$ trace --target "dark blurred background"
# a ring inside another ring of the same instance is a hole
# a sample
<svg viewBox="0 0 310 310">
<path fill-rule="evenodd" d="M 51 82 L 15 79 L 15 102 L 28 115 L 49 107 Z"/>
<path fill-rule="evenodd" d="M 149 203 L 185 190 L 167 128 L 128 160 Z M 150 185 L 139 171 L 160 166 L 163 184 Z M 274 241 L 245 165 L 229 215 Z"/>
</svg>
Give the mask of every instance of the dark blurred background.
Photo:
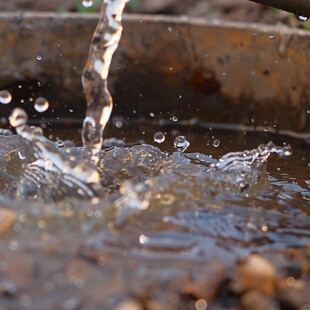
<svg viewBox="0 0 310 310">
<path fill-rule="evenodd" d="M 278 10 L 261 5 L 253 3 L 247 0 L 131 0 L 127 5 L 126 11 L 133 13 L 163 14 L 176 15 L 186 15 L 194 17 L 200 17 L 208 19 L 216 19 L 234 21 L 238 21 L 273 24 L 285 24 L 294 27 L 310 29 L 310 23 L 302 23 L 294 16 Z M 42 11 L 71 12 L 95 12 L 99 10 L 102 0 L 93 0 L 93 5 L 89 7 L 83 5 L 83 0 L 12 0 L 8 1 L 0 1 L 0 11 L 14 11 L 25 10 Z"/>
</svg>

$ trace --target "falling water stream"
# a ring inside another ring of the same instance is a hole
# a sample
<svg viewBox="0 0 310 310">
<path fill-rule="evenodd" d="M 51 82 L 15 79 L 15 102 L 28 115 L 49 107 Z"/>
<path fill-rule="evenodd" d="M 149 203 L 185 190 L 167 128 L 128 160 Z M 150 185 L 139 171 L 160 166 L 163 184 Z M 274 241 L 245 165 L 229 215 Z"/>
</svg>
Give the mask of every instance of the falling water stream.
<svg viewBox="0 0 310 310">
<path fill-rule="evenodd" d="M 0 192 L 0 236 L 0 309 L 49 309 L 111 309 L 121 301 L 140 296 L 149 296 L 167 305 L 182 301 L 173 300 L 171 282 L 198 270 L 202 266 L 222 263 L 229 266 L 238 257 L 255 251 L 282 250 L 292 246 L 306 246 L 309 241 L 310 197 L 308 174 L 310 157 L 300 141 L 266 133 L 261 135 L 200 128 L 200 134 L 186 132 L 181 126 L 170 129 L 165 127 L 149 128 L 143 143 L 139 143 L 138 133 L 125 133 L 125 142 L 117 129 L 105 131 L 106 139 L 102 136 L 112 111 L 112 100 L 108 90 L 108 73 L 112 57 L 120 39 L 122 30 L 121 19 L 126 0 L 104 0 L 100 21 L 93 37 L 88 60 L 83 73 L 83 84 L 88 106 L 82 133 L 83 147 L 76 147 L 71 143 L 55 143 L 44 137 L 42 129 L 27 125 L 28 116 L 21 108 L 15 108 L 10 115 L 10 123 L 18 135 L 10 135 L 3 131 L 0 137 Z M 41 98 L 36 104 L 39 111 L 48 109 L 50 104 Z M 3 93 L 3 104 L 11 101 L 10 94 Z M 190 309 L 185 305 L 173 308 L 168 309 Z M 294 153 L 288 144 L 292 144 Z"/>
</svg>

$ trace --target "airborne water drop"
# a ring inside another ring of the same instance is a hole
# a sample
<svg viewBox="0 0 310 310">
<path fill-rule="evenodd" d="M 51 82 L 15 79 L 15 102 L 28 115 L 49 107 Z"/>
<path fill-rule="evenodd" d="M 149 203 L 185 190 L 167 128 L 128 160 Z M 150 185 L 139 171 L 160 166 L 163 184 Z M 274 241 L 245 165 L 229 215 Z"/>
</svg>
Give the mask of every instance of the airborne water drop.
<svg viewBox="0 0 310 310">
<path fill-rule="evenodd" d="M 12 97 L 11 93 L 5 90 L 1 90 L 3 91 L 0 91 L 0 103 L 5 104 L 7 104 L 11 102 L 12 98 Z"/>
<path fill-rule="evenodd" d="M 28 118 L 26 113 L 23 109 L 19 108 L 15 108 L 11 113 L 10 118 L 9 116 L 10 125 L 15 128 L 22 127 L 26 125 Z"/>
<path fill-rule="evenodd" d="M 40 113 L 45 112 L 49 107 L 49 103 L 45 98 L 41 97 L 40 97 L 36 99 L 34 105 L 36 111 Z"/>
<path fill-rule="evenodd" d="M 175 138 L 174 143 L 174 147 L 178 149 L 179 151 L 183 152 L 188 148 L 190 144 L 184 136 L 179 136 Z"/>
<path fill-rule="evenodd" d="M 161 132 L 157 132 L 156 134 L 155 132 L 154 138 L 154 142 L 161 144 L 162 143 L 165 141 L 165 135 Z"/>
<path fill-rule="evenodd" d="M 83 0 L 82 3 L 82 4 L 85 8 L 89 8 L 92 7 L 93 3 L 93 1 L 91 0 Z"/>
<path fill-rule="evenodd" d="M 217 139 L 216 138 L 213 142 L 213 146 L 217 148 L 218 146 L 219 148 L 220 143 L 221 142 Z"/>
<path fill-rule="evenodd" d="M 310 18 L 303 16 L 297 16 L 297 18 L 301 21 L 305 22 Z"/>
</svg>

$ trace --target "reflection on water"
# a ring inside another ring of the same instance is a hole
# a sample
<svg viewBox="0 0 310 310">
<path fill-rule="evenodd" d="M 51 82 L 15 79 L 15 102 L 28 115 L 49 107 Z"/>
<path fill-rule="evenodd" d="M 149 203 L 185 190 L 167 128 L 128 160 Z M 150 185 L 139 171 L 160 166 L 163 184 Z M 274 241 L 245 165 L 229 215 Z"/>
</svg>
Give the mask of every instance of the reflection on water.
<svg viewBox="0 0 310 310">
<path fill-rule="evenodd" d="M 97 167 L 103 192 L 97 195 L 86 195 L 85 183 L 81 183 L 79 178 L 72 178 L 71 170 L 79 167 L 78 161 L 82 156 L 82 148 L 71 147 L 70 142 L 66 147 L 50 146 L 49 151 L 57 147 L 65 158 L 71 158 L 71 169 L 57 169 L 47 165 L 37 165 L 38 161 L 46 160 L 46 152 L 42 145 L 53 145 L 49 140 L 35 139 L 26 144 L 16 136 L 0 136 L 1 168 L 1 199 L 0 220 L 2 224 L 0 246 L 1 250 L 0 261 L 7 268 L 14 268 L 20 263 L 13 257 L 25 257 L 25 266 L 21 268 L 20 275 L 24 278 L 20 284 L 14 273 L 6 275 L 7 280 L 5 292 L 13 285 L 14 304 L 20 305 L 22 295 L 28 296 L 34 309 L 41 309 L 42 304 L 48 307 L 50 293 L 54 303 L 60 305 L 75 296 L 76 291 L 83 292 L 76 302 L 84 303 L 91 298 L 90 304 L 103 303 L 93 288 L 97 286 L 105 290 L 111 286 L 108 276 L 115 281 L 111 293 L 106 293 L 108 301 L 141 291 L 141 282 L 150 287 L 155 284 L 162 286 L 160 294 L 164 294 L 165 284 L 208 262 L 220 262 L 230 265 L 238 256 L 252 252 L 307 245 L 310 235 L 309 204 L 310 194 L 308 187 L 307 154 L 303 148 L 295 145 L 292 157 L 289 148 L 279 148 L 270 143 L 248 151 L 225 154 L 227 148 L 242 150 L 243 141 L 252 147 L 264 141 L 267 137 L 253 138 L 219 131 L 203 135 L 186 135 L 191 147 L 184 152 L 173 148 L 174 136 L 168 133 L 160 150 L 152 135 L 144 137 L 153 144 L 127 144 L 115 138 L 107 139 L 109 147 L 102 151 Z M 212 147 L 213 134 L 221 141 L 220 147 Z M 57 181 L 52 191 L 47 184 Z M 0 297 L 6 303 L 10 303 L 6 297 Z M 36 295 L 35 290 L 39 290 L 41 295 Z M 298 157 L 306 160 L 298 162 Z M 280 153 L 281 157 L 271 153 Z M 234 143 L 239 138 L 238 146 Z M 301 169 L 296 169 L 297 162 Z"/>
</svg>

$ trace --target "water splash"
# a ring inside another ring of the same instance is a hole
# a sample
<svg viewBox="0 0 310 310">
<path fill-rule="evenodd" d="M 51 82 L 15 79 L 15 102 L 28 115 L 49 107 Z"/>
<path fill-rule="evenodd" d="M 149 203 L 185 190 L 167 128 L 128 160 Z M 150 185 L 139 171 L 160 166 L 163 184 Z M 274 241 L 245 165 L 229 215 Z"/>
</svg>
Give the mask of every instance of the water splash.
<svg viewBox="0 0 310 310">
<path fill-rule="evenodd" d="M 270 142 L 253 150 L 229 153 L 216 160 L 206 162 L 203 154 L 186 155 L 181 152 L 176 152 L 171 155 L 167 155 L 156 148 L 144 145 L 131 148 L 117 148 L 107 153 L 100 161 L 100 170 L 106 181 L 111 180 L 104 185 L 112 191 L 116 188 L 120 188 L 121 196 L 115 203 L 116 212 L 115 227 L 120 227 L 137 215 L 145 211 L 155 210 L 160 213 L 159 208 L 168 207 L 178 207 L 184 204 L 193 204 L 197 207 L 203 207 L 204 203 L 224 194 L 242 195 L 259 193 L 269 185 L 266 173 L 266 161 L 273 152 L 281 156 L 288 156 L 292 154 L 290 146 L 279 147 Z M 111 167 L 112 157 L 115 165 Z M 191 159 L 195 157 L 195 163 Z"/>
<path fill-rule="evenodd" d="M 240 165 L 247 167 L 251 169 L 261 167 L 272 153 L 275 153 L 281 156 L 288 156 L 292 155 L 292 150 L 290 146 L 286 146 L 282 147 L 277 146 L 271 141 L 267 144 L 262 144 L 256 149 L 248 151 L 237 152 L 229 153 L 223 156 L 213 168 L 215 170 L 227 171 L 228 170 L 236 170 L 240 169 Z"/>
<path fill-rule="evenodd" d="M 40 197 L 43 200 L 49 199 L 55 201 L 63 198 L 64 196 L 88 198 L 102 196 L 102 189 L 98 172 L 94 167 L 86 162 L 75 159 L 60 151 L 56 144 L 53 143 L 44 137 L 42 129 L 38 127 L 29 127 L 27 124 L 28 118 L 26 113 L 23 109 L 17 108 L 12 111 L 9 119 L 11 126 L 15 128 L 18 135 L 21 136 L 26 150 L 27 156 L 23 156 L 28 160 L 23 170 L 21 178 L 21 186 L 18 195 L 19 199 L 26 198 L 37 198 L 37 194 L 41 193 Z"/>
<path fill-rule="evenodd" d="M 25 161 L 23 168 L 17 195 L 19 199 L 26 198 L 53 201 L 61 200 L 66 196 L 78 198 L 88 198 L 99 197 L 103 195 L 103 189 L 100 183 L 99 173 L 93 164 L 98 162 L 98 154 L 102 145 L 102 133 L 109 119 L 112 108 L 112 99 L 107 88 L 107 79 L 112 58 L 120 39 L 122 31 L 121 20 L 124 7 L 127 0 L 104 0 L 102 7 L 101 18 L 94 34 L 89 54 L 89 58 L 85 67 L 82 78 L 84 88 L 88 104 L 86 116 L 84 120 L 82 136 L 84 147 L 84 160 L 80 161 L 80 157 L 69 156 L 63 146 L 63 141 L 52 142 L 45 138 L 41 128 L 27 126 L 28 117 L 25 111 L 19 108 L 14 109 L 9 117 L 11 126 L 15 128 L 17 133 L 21 138 L 25 149 L 18 153 Z M 48 110 L 49 104 L 45 98 L 40 97 L 35 102 L 34 107 L 40 113 Z M 11 94 L 6 91 L 2 91 L 1 103 L 8 103 L 11 99 Z M 88 6 L 93 1 L 87 1 Z"/>
<path fill-rule="evenodd" d="M 82 138 L 84 147 L 84 159 L 96 164 L 98 161 L 98 154 L 101 148 L 103 140 L 103 131 L 110 117 L 113 105 L 112 98 L 108 90 L 107 79 L 112 57 L 118 46 L 122 32 L 122 24 L 121 26 L 122 15 L 125 5 L 129 0 L 104 0 L 102 7 L 100 20 L 92 39 L 88 60 L 85 66 L 82 77 L 82 82 L 85 93 L 88 106 L 83 126 Z"/>
<path fill-rule="evenodd" d="M 179 136 L 175 138 L 174 143 L 174 147 L 180 151 L 181 152 L 185 152 L 186 150 L 190 145 L 190 144 L 184 136 Z"/>
</svg>

